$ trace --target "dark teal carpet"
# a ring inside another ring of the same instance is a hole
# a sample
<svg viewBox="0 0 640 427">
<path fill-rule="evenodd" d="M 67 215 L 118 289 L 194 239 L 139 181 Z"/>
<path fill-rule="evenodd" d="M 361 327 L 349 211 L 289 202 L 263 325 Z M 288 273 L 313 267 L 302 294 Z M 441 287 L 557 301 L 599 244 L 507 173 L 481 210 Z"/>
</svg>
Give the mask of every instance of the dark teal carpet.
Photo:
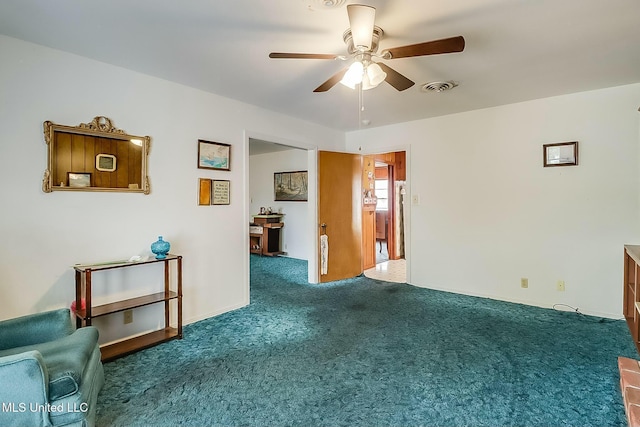
<svg viewBox="0 0 640 427">
<path fill-rule="evenodd" d="M 618 383 L 617 356 L 638 357 L 624 321 L 606 321 L 576 314 L 381 282 L 361 277 L 328 285 L 307 285 L 306 277 L 307 262 L 284 258 L 251 257 L 251 306 L 186 326 L 183 340 L 166 343 L 105 365 L 106 384 L 98 398 L 98 426 L 164 425 L 213 426 L 621 426 L 626 424 Z"/>
</svg>

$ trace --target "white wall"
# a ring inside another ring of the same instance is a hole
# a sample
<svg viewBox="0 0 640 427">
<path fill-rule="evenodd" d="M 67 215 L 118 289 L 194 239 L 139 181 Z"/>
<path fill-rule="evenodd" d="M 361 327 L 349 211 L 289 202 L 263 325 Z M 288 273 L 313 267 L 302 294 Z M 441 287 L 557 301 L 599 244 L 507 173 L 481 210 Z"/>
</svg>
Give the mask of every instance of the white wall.
<svg viewBox="0 0 640 427">
<path fill-rule="evenodd" d="M 285 215 L 283 219 L 285 225 L 282 229 L 282 248 L 289 257 L 307 260 L 312 258 L 310 241 L 314 238 L 308 232 L 309 202 L 274 201 L 274 172 L 286 172 L 308 170 L 307 151 L 300 149 L 289 150 L 250 156 L 249 167 L 250 195 L 251 199 L 249 212 L 252 216 L 258 213 L 260 207 L 271 207 L 275 213 L 281 211 Z"/>
<path fill-rule="evenodd" d="M 336 151 L 344 147 L 344 135 L 339 132 L 187 87 L 84 58 L 6 37 L 0 35 L 0 173 L 2 209 L 0 227 L 0 319 L 69 305 L 74 297 L 74 278 L 71 266 L 76 263 L 126 259 L 132 255 L 150 251 L 148 246 L 162 234 L 172 245 L 172 252 L 184 255 L 184 318 L 187 323 L 248 304 L 248 201 L 246 135 L 254 132 Z M 73 126 L 90 121 L 99 114 L 111 118 L 116 126 L 132 134 L 152 136 L 152 143 L 149 161 L 151 195 L 114 193 L 64 192 L 42 193 L 41 184 L 46 164 L 46 148 L 41 125 L 46 120 Z M 196 169 L 198 138 L 232 144 L 231 172 Z M 197 189 L 199 176 L 231 180 L 231 206 L 197 206 Z M 117 292 L 124 294 L 135 292 L 129 283 Z M 112 294 L 112 289 L 102 289 L 102 294 Z M 116 327 L 121 328 L 123 323 L 117 318 Z M 117 338 L 108 332 L 105 339 Z"/>
<path fill-rule="evenodd" d="M 405 143 L 410 145 L 410 193 L 420 197 L 420 205 L 410 204 L 411 226 L 411 282 L 415 285 L 548 307 L 556 303 L 569 304 L 582 312 L 615 317 L 621 317 L 622 305 L 623 244 L 640 242 L 639 201 L 639 126 L 640 84 L 550 98 L 346 134 L 348 151 L 380 152 L 390 145 Z M 579 166 L 542 168 L 542 144 L 579 140 Z M 566 292 L 555 291 L 558 279 L 566 282 Z M 520 288 L 521 277 L 529 278 L 529 289 Z"/>
<path fill-rule="evenodd" d="M 0 319 L 68 305 L 73 298 L 73 263 L 121 259 L 146 251 L 160 233 L 172 243 L 172 252 L 184 255 L 184 316 L 187 323 L 241 306 L 248 302 L 247 251 L 247 221 L 249 212 L 247 135 L 267 135 L 339 152 L 344 146 L 344 135 L 338 132 L 180 85 L 0 35 L 0 171 L 2 207 L 0 221 Z M 421 204 L 408 206 L 411 222 L 409 278 L 416 285 L 547 306 L 560 302 L 579 307 L 581 311 L 618 317 L 621 313 L 622 244 L 640 242 L 639 207 L 638 136 L 640 85 L 630 85 L 349 133 L 346 144 L 349 151 L 375 152 L 392 151 L 400 144 L 409 148 L 409 191 L 420 196 Z M 60 192 L 42 193 L 41 182 L 46 163 L 46 148 L 42 133 L 42 121 L 71 125 L 87 122 L 99 114 L 112 118 L 116 126 L 130 133 L 153 137 L 149 165 L 152 195 Z M 195 168 L 198 138 L 233 144 L 231 172 L 206 171 Z M 580 166 L 542 169 L 542 143 L 574 140 L 580 142 Z M 197 207 L 197 177 L 230 179 L 232 191 L 231 206 Z M 155 283 L 154 273 L 143 274 L 142 287 Z M 558 279 L 566 280 L 566 293 L 555 292 L 555 284 Z M 529 289 L 520 289 L 520 277 L 529 277 Z M 134 292 L 123 287 L 118 294 Z"/>
</svg>

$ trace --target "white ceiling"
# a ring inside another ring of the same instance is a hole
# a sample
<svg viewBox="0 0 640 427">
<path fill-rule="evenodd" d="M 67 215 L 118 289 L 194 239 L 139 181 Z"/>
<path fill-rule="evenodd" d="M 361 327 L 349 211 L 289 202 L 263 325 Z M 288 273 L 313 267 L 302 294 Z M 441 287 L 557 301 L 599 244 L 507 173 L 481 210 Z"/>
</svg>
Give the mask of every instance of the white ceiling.
<svg viewBox="0 0 640 427">
<path fill-rule="evenodd" d="M 249 138 L 249 154 L 250 156 L 263 154 L 297 149 L 299 148 L 294 147 L 271 142 L 257 139 Z"/>
<path fill-rule="evenodd" d="M 0 33 L 173 81 L 344 131 L 359 129 L 358 93 L 339 84 L 324 94 L 311 91 L 349 63 L 327 60 L 268 59 L 269 51 L 341 54 L 346 52 L 342 37 L 349 24 L 345 7 L 327 8 L 322 0 L 106 0 L 1 0 L 0 5 Z M 384 61 L 417 84 L 402 93 L 385 84 L 364 93 L 365 110 L 360 118 L 369 119 L 372 127 L 575 92 L 640 82 L 640 0 L 361 0 L 377 8 L 376 23 L 385 31 L 379 50 L 459 35 L 466 39 L 466 49 L 461 53 Z M 420 84 L 447 79 L 460 83 L 453 91 L 439 93 L 421 93 Z"/>
</svg>

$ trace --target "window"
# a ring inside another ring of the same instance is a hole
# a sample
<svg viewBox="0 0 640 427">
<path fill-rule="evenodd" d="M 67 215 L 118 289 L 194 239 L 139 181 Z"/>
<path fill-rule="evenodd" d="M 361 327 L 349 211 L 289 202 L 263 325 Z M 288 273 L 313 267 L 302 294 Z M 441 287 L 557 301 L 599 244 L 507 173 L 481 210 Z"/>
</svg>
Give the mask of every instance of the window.
<svg viewBox="0 0 640 427">
<path fill-rule="evenodd" d="M 376 210 L 388 210 L 388 179 L 381 179 L 379 180 L 375 180 L 375 193 L 377 200 Z"/>
</svg>

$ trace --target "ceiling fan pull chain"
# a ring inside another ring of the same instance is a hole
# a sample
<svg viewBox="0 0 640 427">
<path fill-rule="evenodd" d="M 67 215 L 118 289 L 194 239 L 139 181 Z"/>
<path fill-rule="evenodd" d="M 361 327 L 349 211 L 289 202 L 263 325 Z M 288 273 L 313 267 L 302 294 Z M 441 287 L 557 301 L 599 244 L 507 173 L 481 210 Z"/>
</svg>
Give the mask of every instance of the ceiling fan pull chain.
<svg viewBox="0 0 640 427">
<path fill-rule="evenodd" d="M 363 94 L 362 83 L 360 83 L 359 85 L 358 83 L 358 88 L 359 108 L 358 118 L 359 124 L 359 129 L 362 125 L 362 112 L 363 114 L 365 108 L 364 107 Z"/>
</svg>

